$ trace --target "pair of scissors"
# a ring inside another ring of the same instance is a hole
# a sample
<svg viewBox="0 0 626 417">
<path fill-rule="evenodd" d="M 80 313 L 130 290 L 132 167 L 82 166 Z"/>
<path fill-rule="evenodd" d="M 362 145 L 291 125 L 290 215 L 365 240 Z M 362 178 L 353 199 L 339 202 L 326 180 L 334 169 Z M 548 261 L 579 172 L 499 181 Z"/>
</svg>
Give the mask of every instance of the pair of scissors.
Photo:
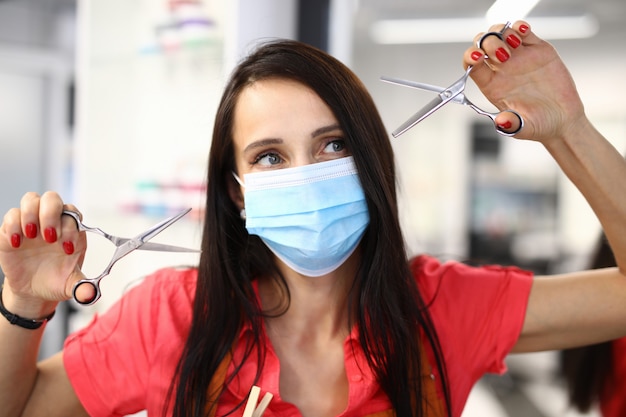
<svg viewBox="0 0 626 417">
<path fill-rule="evenodd" d="M 78 213 L 68 210 L 64 210 L 62 214 L 69 216 L 74 220 L 80 232 L 89 232 L 97 234 L 111 241 L 116 247 L 114 254 L 102 273 L 98 276 L 94 278 L 85 278 L 80 280 L 74 284 L 72 293 L 75 301 L 83 305 L 92 305 L 101 297 L 100 282 L 103 278 L 110 274 L 111 270 L 115 263 L 123 257 L 136 250 L 145 250 L 171 252 L 199 252 L 198 250 L 156 243 L 148 242 L 158 234 L 186 215 L 192 209 L 186 209 L 181 212 L 164 220 L 143 232 L 132 238 L 124 238 L 111 235 L 96 227 L 89 227 L 82 223 Z M 88 300 L 81 301 L 77 297 L 77 289 L 84 285 L 90 285 L 94 290 L 94 297 Z"/>
<path fill-rule="evenodd" d="M 518 133 L 524 127 L 524 121 L 520 114 L 513 110 L 506 110 L 496 113 L 492 113 L 484 110 L 475 105 L 465 96 L 464 92 L 468 78 L 474 66 L 468 66 L 464 74 L 457 80 L 448 87 L 443 87 L 417 82 L 388 77 L 381 77 L 382 81 L 403 86 L 435 92 L 439 95 L 423 107 L 400 126 L 392 132 L 393 137 L 398 137 L 445 105 L 450 102 L 465 105 L 471 108 L 479 114 L 489 117 L 492 121 L 498 134 L 505 136 L 513 136 Z M 496 116 L 506 112 L 511 113 L 519 119 L 519 126 L 515 131 L 507 132 L 495 122 Z M 481 37 L 477 43 L 478 47 L 482 49 L 482 41 L 489 36 L 495 36 L 502 40 L 504 31 L 511 26 L 509 21 L 500 32 L 488 32 Z"/>
</svg>

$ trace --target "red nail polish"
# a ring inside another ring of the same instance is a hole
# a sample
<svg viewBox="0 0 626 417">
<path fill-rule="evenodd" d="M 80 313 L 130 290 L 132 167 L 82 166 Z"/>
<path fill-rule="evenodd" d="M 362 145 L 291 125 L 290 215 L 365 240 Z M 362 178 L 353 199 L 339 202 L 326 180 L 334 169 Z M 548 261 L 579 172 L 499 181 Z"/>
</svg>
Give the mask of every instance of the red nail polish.
<svg viewBox="0 0 626 417">
<path fill-rule="evenodd" d="M 472 60 L 477 61 L 484 55 L 482 53 L 478 51 L 473 51 L 471 55 Z"/>
<path fill-rule="evenodd" d="M 500 129 L 507 130 L 511 128 L 512 127 L 512 123 L 510 121 L 506 121 L 506 122 L 499 124 L 498 125 L 498 126 Z"/>
<path fill-rule="evenodd" d="M 529 29 L 530 28 L 526 25 L 522 24 L 521 26 L 520 24 L 519 31 L 522 33 L 526 33 Z"/>
<path fill-rule="evenodd" d="M 21 243 L 21 236 L 18 234 L 16 233 L 11 235 L 11 244 L 13 248 L 19 248 Z"/>
<path fill-rule="evenodd" d="M 49 243 L 53 243 L 56 242 L 57 238 L 57 234 L 55 229 L 51 227 L 49 227 L 44 230 L 44 237 L 45 241 Z"/>
<path fill-rule="evenodd" d="M 32 239 L 36 237 L 37 235 L 37 226 L 33 223 L 27 223 L 25 227 L 25 233 L 26 237 Z"/>
<path fill-rule="evenodd" d="M 496 51 L 496 56 L 500 62 L 506 62 L 510 57 L 510 56 L 507 51 L 503 48 L 498 48 Z"/>
<path fill-rule="evenodd" d="M 63 242 L 63 246 L 64 252 L 68 255 L 72 255 L 74 252 L 74 246 L 72 242 L 70 241 L 65 241 L 67 242 Z"/>
<path fill-rule="evenodd" d="M 521 43 L 521 40 L 517 37 L 514 35 L 509 35 L 506 39 L 506 43 L 507 41 L 508 45 L 515 49 L 519 47 Z"/>
</svg>

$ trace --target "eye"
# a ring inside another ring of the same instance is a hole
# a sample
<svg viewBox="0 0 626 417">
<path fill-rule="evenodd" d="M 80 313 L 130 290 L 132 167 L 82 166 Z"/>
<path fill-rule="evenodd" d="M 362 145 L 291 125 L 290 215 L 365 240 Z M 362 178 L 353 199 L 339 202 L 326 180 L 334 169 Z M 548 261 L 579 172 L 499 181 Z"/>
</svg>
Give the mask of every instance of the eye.
<svg viewBox="0 0 626 417">
<path fill-rule="evenodd" d="M 267 152 L 261 154 L 255 159 L 254 164 L 257 164 L 263 166 L 271 166 L 279 164 L 282 162 L 282 159 L 277 153 L 273 152 Z"/>
<path fill-rule="evenodd" d="M 337 139 L 331 141 L 327 143 L 324 149 L 324 152 L 333 153 L 339 153 L 344 152 L 346 151 L 346 147 L 345 142 L 343 139 Z"/>
</svg>

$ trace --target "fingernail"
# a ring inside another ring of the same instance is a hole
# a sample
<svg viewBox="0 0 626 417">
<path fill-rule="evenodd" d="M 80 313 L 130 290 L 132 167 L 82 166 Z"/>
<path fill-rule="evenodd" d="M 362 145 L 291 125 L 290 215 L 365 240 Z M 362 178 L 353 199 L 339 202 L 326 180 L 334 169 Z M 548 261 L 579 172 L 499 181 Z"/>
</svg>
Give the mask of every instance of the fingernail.
<svg viewBox="0 0 626 417">
<path fill-rule="evenodd" d="M 499 128 L 505 130 L 507 130 L 511 128 L 512 126 L 512 122 L 508 121 L 505 122 L 497 125 Z"/>
<path fill-rule="evenodd" d="M 521 33 L 525 33 L 529 30 L 529 26 L 528 26 L 524 24 L 522 24 L 521 26 L 520 24 L 519 30 Z"/>
<path fill-rule="evenodd" d="M 507 51 L 503 48 L 498 48 L 496 51 L 496 56 L 500 62 L 506 62 L 510 57 L 510 56 Z"/>
<path fill-rule="evenodd" d="M 477 61 L 483 56 L 483 53 L 482 53 L 478 51 L 473 51 L 471 55 L 472 60 Z"/>
<path fill-rule="evenodd" d="M 46 242 L 50 243 L 54 243 L 57 239 L 57 235 L 56 231 L 53 227 L 49 227 L 44 230 L 44 238 Z"/>
<path fill-rule="evenodd" d="M 506 43 L 507 41 L 508 45 L 515 49 L 519 47 L 521 43 L 521 40 L 514 35 L 510 35 L 506 38 Z"/>
<path fill-rule="evenodd" d="M 11 244 L 13 248 L 19 248 L 21 243 L 21 238 L 19 234 L 16 233 L 11 235 Z"/>
<path fill-rule="evenodd" d="M 32 239 L 36 237 L 37 235 L 37 226 L 33 223 L 27 223 L 25 227 L 25 233 L 26 237 Z"/>
<path fill-rule="evenodd" d="M 72 242 L 70 241 L 65 241 L 67 242 L 63 242 L 63 246 L 64 252 L 68 255 L 72 255 L 74 252 L 74 246 Z"/>
</svg>

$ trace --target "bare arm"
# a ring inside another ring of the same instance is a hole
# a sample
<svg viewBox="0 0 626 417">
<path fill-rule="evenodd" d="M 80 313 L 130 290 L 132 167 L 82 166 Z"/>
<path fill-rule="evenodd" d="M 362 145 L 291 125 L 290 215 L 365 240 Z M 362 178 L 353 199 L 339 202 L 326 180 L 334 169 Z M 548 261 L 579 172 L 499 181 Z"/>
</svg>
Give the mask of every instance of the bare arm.
<svg viewBox="0 0 626 417">
<path fill-rule="evenodd" d="M 83 237 L 79 236 L 75 226 L 61 220 L 62 203 L 58 195 L 50 193 L 40 197 L 30 192 L 22 200 L 20 209 L 12 209 L 5 216 L 0 231 L 0 263 L 6 276 L 2 296 L 3 304 L 7 310 L 24 318 L 37 319 L 48 316 L 56 307 L 58 301 L 69 298 L 72 283 L 80 277 L 79 265 L 82 261 L 86 244 Z M 12 324 L 0 316 L 0 417 L 31 416 L 87 416 L 69 382 L 60 354 L 38 364 L 37 358 L 44 327 L 35 330 L 27 329 Z M 45 240 L 41 231 L 53 227 L 57 238 Z M 75 250 L 68 254 L 62 247 L 62 242 L 71 242 Z M 37 232 L 35 237 L 26 231 L 26 225 L 35 225 Z"/>
<path fill-rule="evenodd" d="M 514 349 L 515 352 L 526 352 L 567 348 L 586 345 L 619 338 L 626 334 L 626 304 L 624 300 L 626 296 L 626 278 L 615 268 L 605 269 L 553 276 L 536 278 L 532 289 L 522 334 Z"/>
<path fill-rule="evenodd" d="M 24 329 L 14 326 L 3 320 L 0 324 L 0 340 L 12 342 L 10 343 L 0 343 L 0 400 L 3 405 L 0 409 L 0 416 L 5 417 L 27 416 L 38 417 L 88 416 L 71 386 L 63 365 L 62 352 L 37 364 L 36 362 L 38 349 L 44 327 L 35 331 Z"/>
<path fill-rule="evenodd" d="M 477 48 L 469 48 L 465 55 L 464 65 L 476 65 L 471 75 L 483 93 L 500 109 L 512 108 L 525 118 L 525 126 L 516 137 L 541 142 L 586 199 L 599 219 L 614 253 L 618 268 L 601 271 L 588 271 L 551 277 L 537 277 L 532 288 L 522 333 L 515 350 L 520 351 L 546 350 L 593 343 L 626 335 L 626 162 L 622 156 L 589 122 L 571 76 L 553 47 L 536 36 L 525 22 L 517 22 L 504 35 L 504 42 L 492 35 L 484 40 L 483 47 L 490 58 L 485 62 L 481 54 L 472 54 Z M 521 46 L 513 47 L 506 39 L 510 35 L 522 40 Z M 495 52 L 504 48 L 510 58 L 498 59 L 504 55 Z M 507 121 L 502 114 L 501 122 Z M 515 124 L 517 120 L 507 120 Z"/>
<path fill-rule="evenodd" d="M 529 302 L 523 333 L 516 349 L 533 350 L 563 348 L 594 343 L 612 339 L 626 335 L 626 223 L 626 164 L 622 156 L 584 119 L 583 126 L 573 126 L 567 139 L 551 142 L 546 146 L 564 171 L 585 197 L 598 217 L 614 253 L 618 268 L 599 271 L 587 271 L 554 277 L 538 277 L 533 285 Z"/>
</svg>

